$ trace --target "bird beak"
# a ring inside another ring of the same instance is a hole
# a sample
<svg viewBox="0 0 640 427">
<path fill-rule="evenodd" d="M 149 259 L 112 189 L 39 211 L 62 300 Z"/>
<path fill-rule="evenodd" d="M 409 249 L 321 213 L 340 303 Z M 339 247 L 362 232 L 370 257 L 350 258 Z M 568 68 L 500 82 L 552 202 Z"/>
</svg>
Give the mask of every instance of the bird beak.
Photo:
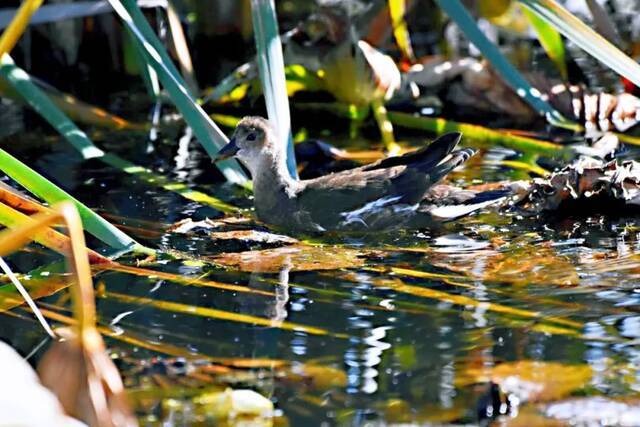
<svg viewBox="0 0 640 427">
<path fill-rule="evenodd" d="M 235 138 L 231 138 L 231 139 L 225 146 L 221 148 L 213 159 L 214 163 L 222 160 L 227 159 L 235 155 L 239 151 L 239 147 L 236 144 Z"/>
</svg>

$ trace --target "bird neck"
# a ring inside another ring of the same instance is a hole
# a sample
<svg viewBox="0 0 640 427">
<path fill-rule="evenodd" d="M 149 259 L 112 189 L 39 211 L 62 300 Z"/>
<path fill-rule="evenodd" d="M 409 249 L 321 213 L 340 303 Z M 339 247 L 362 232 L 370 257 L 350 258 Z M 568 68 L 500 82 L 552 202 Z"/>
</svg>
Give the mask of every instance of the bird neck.
<svg viewBox="0 0 640 427">
<path fill-rule="evenodd" d="M 254 191 L 254 197 L 256 205 L 271 206 L 275 207 L 277 205 L 292 199 L 300 185 L 300 182 L 291 177 L 288 171 L 285 159 L 283 153 L 272 153 L 261 158 L 252 171 L 252 175 Z"/>
</svg>

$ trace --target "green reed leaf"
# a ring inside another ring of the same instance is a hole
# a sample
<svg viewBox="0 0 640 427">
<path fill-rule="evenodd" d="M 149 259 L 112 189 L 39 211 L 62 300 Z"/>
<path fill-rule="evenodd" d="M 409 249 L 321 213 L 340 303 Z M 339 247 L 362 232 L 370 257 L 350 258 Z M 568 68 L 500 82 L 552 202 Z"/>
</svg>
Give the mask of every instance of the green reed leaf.
<svg viewBox="0 0 640 427">
<path fill-rule="evenodd" d="M 297 178 L 295 155 L 291 133 L 291 123 L 281 40 L 279 34 L 276 15 L 275 4 L 273 0 L 251 0 L 251 6 L 255 40 L 257 51 L 257 62 L 269 119 L 275 126 L 282 145 L 286 144 L 287 167 L 292 177 Z"/>
<path fill-rule="evenodd" d="M 114 10 L 134 36 L 137 43 L 143 48 L 147 62 L 157 73 L 162 84 L 167 91 L 169 96 L 194 132 L 199 142 L 211 157 L 215 156 L 219 149 L 227 143 L 228 139 L 220 129 L 195 101 L 187 86 L 159 40 L 148 23 L 134 0 L 108 0 Z M 235 160 L 226 160 L 215 164 L 229 181 L 241 185 L 246 184 L 247 180 L 246 176 Z"/>
<path fill-rule="evenodd" d="M 563 79 L 566 81 L 568 76 L 565 47 L 561 35 L 556 31 L 554 27 L 549 24 L 537 15 L 526 8 L 522 8 L 523 12 L 537 35 L 539 41 L 549 57 L 554 63 L 558 69 Z"/>
<path fill-rule="evenodd" d="M 5 55 L 0 66 L 0 78 L 4 78 L 10 85 L 12 89 L 62 135 L 81 155 L 85 159 L 95 158 L 108 165 L 116 168 L 126 173 L 136 176 L 148 184 L 156 186 L 179 194 L 187 199 L 206 204 L 226 213 L 237 212 L 237 208 L 201 192 L 191 189 L 186 184 L 173 182 L 163 176 L 155 174 L 150 170 L 132 163 L 114 154 L 106 153 L 96 146 L 83 131 L 78 128 L 56 105 L 49 97 L 32 82 L 31 77 L 23 70 L 15 65 L 9 56 Z"/>
</svg>

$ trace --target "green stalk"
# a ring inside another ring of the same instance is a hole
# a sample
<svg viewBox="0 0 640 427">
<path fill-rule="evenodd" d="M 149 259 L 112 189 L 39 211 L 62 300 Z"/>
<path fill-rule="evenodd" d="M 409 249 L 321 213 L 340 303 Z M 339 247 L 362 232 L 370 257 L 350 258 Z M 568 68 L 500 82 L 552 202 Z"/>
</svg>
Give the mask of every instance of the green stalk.
<svg viewBox="0 0 640 427">
<path fill-rule="evenodd" d="M 456 23 L 469 39 L 482 53 L 486 59 L 490 61 L 493 66 L 518 95 L 522 97 L 534 109 L 545 116 L 550 123 L 559 126 L 572 128 L 575 124 L 565 118 L 548 103 L 541 98 L 541 94 L 537 89 L 533 88 L 521 74 L 507 59 L 500 51 L 496 45 L 489 40 L 479 28 L 473 18 L 459 0 L 435 0 L 438 4 Z"/>
<path fill-rule="evenodd" d="M 138 7 L 135 0 L 108 0 L 116 13 L 133 34 L 136 42 L 143 48 L 147 62 L 157 73 L 160 80 L 170 97 L 189 125 L 193 130 L 199 142 L 212 158 L 217 154 L 218 150 L 228 142 L 228 138 L 224 134 L 195 101 L 183 79 Z M 248 180 L 236 160 L 226 160 L 215 164 L 229 181 L 244 186 Z"/>
<path fill-rule="evenodd" d="M 476 125 L 456 122 L 440 118 L 424 117 L 416 116 L 405 113 L 400 113 L 390 112 L 389 117 L 394 125 L 402 126 L 408 128 L 424 130 L 438 134 L 449 132 L 462 132 L 466 139 L 471 140 L 475 144 L 491 147 L 496 144 L 526 153 L 537 153 L 549 156 L 567 156 L 572 153 L 571 149 L 557 144 L 502 132 Z"/>
<path fill-rule="evenodd" d="M 154 252 L 144 247 L 101 217 L 79 201 L 5 151 L 0 148 L 0 169 L 12 179 L 37 196 L 51 204 L 66 201 L 73 201 L 80 214 L 84 228 L 93 235 L 111 247 L 117 249 L 137 250 L 143 252 Z"/>
<path fill-rule="evenodd" d="M 298 179 L 294 150 L 291 132 L 291 123 L 282 48 L 277 22 L 274 0 L 251 0 L 251 7 L 257 53 L 257 62 L 269 119 L 275 126 L 282 145 L 283 150 L 286 150 L 287 166 L 292 177 Z"/>
</svg>

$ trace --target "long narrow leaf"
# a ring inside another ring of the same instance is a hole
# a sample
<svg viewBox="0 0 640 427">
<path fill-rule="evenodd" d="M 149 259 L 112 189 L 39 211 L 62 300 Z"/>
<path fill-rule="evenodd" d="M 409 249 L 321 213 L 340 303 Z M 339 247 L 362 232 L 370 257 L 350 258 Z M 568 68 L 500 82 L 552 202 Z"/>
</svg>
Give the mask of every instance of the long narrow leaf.
<svg viewBox="0 0 640 427">
<path fill-rule="evenodd" d="M 593 24 L 598 33 L 600 34 L 612 43 L 618 46 L 622 46 L 623 42 L 617 29 L 616 28 L 615 24 L 607 12 L 597 0 L 586 0 L 587 5 L 591 13 L 593 20 Z"/>
<path fill-rule="evenodd" d="M 99 1 L 75 1 L 72 3 L 46 4 L 40 7 L 32 16 L 29 25 L 34 25 L 53 22 L 58 22 L 62 20 L 92 16 L 109 13 L 113 10 L 106 0 Z M 13 8 L 4 8 L 0 10 L 0 29 L 6 28 L 13 19 L 16 14 L 17 10 Z M 166 0 L 139 0 L 138 5 L 143 8 L 166 7 Z"/>
<path fill-rule="evenodd" d="M 518 0 L 553 26 L 562 34 L 588 53 L 606 65 L 638 86 L 640 86 L 640 65 L 586 25 L 554 0 Z"/>
<path fill-rule="evenodd" d="M 149 251 L 123 232 L 119 230 L 76 199 L 2 149 L 0 149 L 0 169 L 14 180 L 34 194 L 51 204 L 69 200 L 75 204 L 86 228 L 89 232 L 111 247 L 118 249 Z"/>
<path fill-rule="evenodd" d="M 84 159 L 96 158 L 106 164 L 129 174 L 135 175 L 147 183 L 179 194 L 187 199 L 206 204 L 224 212 L 236 212 L 236 208 L 206 194 L 191 189 L 184 184 L 172 182 L 163 176 L 155 174 L 150 170 L 132 163 L 113 154 L 105 153 L 93 144 L 86 134 L 81 130 L 61 111 L 54 104 L 31 80 L 30 76 L 26 72 L 15 65 L 9 56 L 5 55 L 0 66 L 0 77 L 4 78 L 21 97 L 62 135 L 66 138 L 77 151 L 81 154 Z"/>
<path fill-rule="evenodd" d="M 0 37 L 0 58 L 6 53 L 10 52 L 13 48 L 26 28 L 31 17 L 35 11 L 39 8 L 43 1 L 44 0 L 24 0 L 21 6 L 9 25 L 5 30 Z"/>
<path fill-rule="evenodd" d="M 558 69 L 563 79 L 566 81 L 568 77 L 565 48 L 562 38 L 555 28 L 526 8 L 522 8 L 523 12 L 537 35 L 539 41 L 549 57 L 554 63 Z"/>
<path fill-rule="evenodd" d="M 110 4 L 126 26 L 130 29 L 139 45 L 143 47 L 148 62 L 158 74 L 159 79 L 173 101 L 193 130 L 198 140 L 211 157 L 215 156 L 219 149 L 227 143 L 228 139 L 220 129 L 194 100 L 189 92 L 188 88 L 163 47 L 139 9 L 134 0 L 109 0 Z M 245 184 L 247 180 L 243 171 L 234 159 L 215 163 L 229 181 L 238 184 Z"/>
<path fill-rule="evenodd" d="M 279 35 L 274 0 L 251 0 L 251 6 L 257 52 L 257 62 L 268 114 L 270 121 L 275 125 L 282 149 L 286 150 L 287 166 L 292 177 L 297 178 L 297 171 L 292 137 L 289 104 L 286 87 L 286 81 L 281 40 Z"/>
<path fill-rule="evenodd" d="M 179 62 L 182 72 L 183 77 L 188 85 L 193 94 L 198 94 L 200 91 L 195 76 L 192 62 L 185 35 L 178 15 L 172 2 L 168 2 L 167 9 L 167 15 L 170 32 L 170 40 Z"/>
<path fill-rule="evenodd" d="M 541 94 L 537 89 L 533 88 L 521 74 L 506 58 L 499 50 L 484 34 L 479 28 L 473 18 L 460 2 L 459 0 L 435 0 L 438 4 L 456 23 L 472 43 L 478 48 L 511 87 L 527 102 L 537 111 L 544 115 L 552 123 L 567 126 L 571 126 L 569 121 L 564 117 L 548 103 L 541 98 Z"/>
<path fill-rule="evenodd" d="M 47 228 L 38 232 L 33 235 L 33 240 L 54 251 L 63 255 L 69 252 L 70 246 L 69 238 L 52 228 Z M 15 228 L 27 224 L 31 224 L 35 221 L 30 217 L 7 205 L 0 203 L 0 224 L 8 228 Z M 94 251 L 87 249 L 89 259 L 92 264 L 110 264 L 110 260 Z M 50 208 L 44 208 L 41 212 L 51 213 Z"/>
<path fill-rule="evenodd" d="M 567 156 L 572 152 L 570 148 L 546 141 L 543 141 L 499 131 L 472 124 L 460 123 L 440 118 L 424 117 L 420 117 L 405 113 L 394 112 L 389 114 L 390 119 L 394 125 L 401 126 L 408 128 L 425 130 L 439 134 L 447 132 L 462 132 L 465 137 L 465 141 L 469 141 L 470 145 L 488 145 L 490 147 L 495 144 L 499 144 L 505 147 L 521 151 L 525 153 L 537 153 L 552 156 Z"/>
<path fill-rule="evenodd" d="M 410 62 L 415 62 L 415 58 L 408 29 L 405 18 L 407 6 L 406 4 L 408 0 L 388 0 L 388 5 L 391 18 L 394 37 L 398 46 L 403 54 L 404 58 Z"/>
</svg>

